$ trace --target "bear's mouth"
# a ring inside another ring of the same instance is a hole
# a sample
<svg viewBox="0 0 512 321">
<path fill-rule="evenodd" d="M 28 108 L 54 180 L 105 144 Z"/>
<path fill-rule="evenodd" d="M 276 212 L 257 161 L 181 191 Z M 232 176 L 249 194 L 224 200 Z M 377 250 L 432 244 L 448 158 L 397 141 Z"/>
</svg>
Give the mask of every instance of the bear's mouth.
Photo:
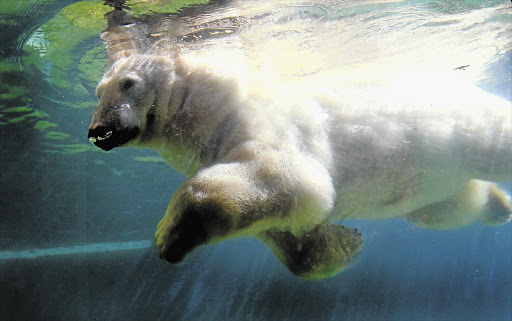
<svg viewBox="0 0 512 321">
<path fill-rule="evenodd" d="M 89 130 L 88 137 L 90 142 L 96 146 L 106 151 L 108 151 L 116 147 L 122 146 L 127 143 L 133 139 L 138 135 L 139 129 L 138 127 L 127 127 L 121 130 L 112 130 L 106 127 L 99 126 Z"/>
</svg>

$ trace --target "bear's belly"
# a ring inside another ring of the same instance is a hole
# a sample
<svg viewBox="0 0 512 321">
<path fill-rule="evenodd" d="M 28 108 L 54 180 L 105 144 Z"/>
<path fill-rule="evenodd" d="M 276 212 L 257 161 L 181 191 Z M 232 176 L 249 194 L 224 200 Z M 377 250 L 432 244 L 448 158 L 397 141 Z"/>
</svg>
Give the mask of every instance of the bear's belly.
<svg viewBox="0 0 512 321">
<path fill-rule="evenodd" d="M 395 173 L 384 173 L 368 178 L 362 177 L 354 180 L 348 185 L 342 185 L 337 188 L 337 196 L 336 205 L 333 214 L 335 219 L 382 219 L 402 216 L 412 211 L 433 203 L 442 201 L 459 192 L 468 180 L 445 172 L 429 173 L 422 171 L 405 171 L 402 175 Z"/>
</svg>

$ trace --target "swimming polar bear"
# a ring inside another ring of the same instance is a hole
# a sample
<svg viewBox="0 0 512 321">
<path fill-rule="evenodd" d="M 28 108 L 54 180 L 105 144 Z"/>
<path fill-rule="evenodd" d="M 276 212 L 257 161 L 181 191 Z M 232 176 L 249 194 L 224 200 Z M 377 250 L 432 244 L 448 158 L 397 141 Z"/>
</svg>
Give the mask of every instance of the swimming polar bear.
<svg viewBox="0 0 512 321">
<path fill-rule="evenodd" d="M 402 217 L 422 227 L 440 229 L 458 228 L 479 220 L 489 225 L 503 224 L 511 220 L 512 207 L 510 196 L 495 183 L 512 180 L 512 120 L 511 103 L 487 93 L 477 87 L 446 75 L 412 73 L 364 84 L 345 84 L 334 79 L 316 79 L 305 84 L 300 82 L 286 84 L 270 78 L 254 76 L 238 65 L 232 72 L 216 59 L 206 60 L 179 54 L 167 56 L 133 52 L 116 59 L 97 86 L 98 106 L 93 116 L 88 135 L 91 142 L 107 151 L 120 146 L 133 146 L 154 149 L 174 168 L 188 177 L 173 197 L 157 229 L 156 245 L 162 259 L 172 263 L 180 262 L 197 246 L 242 236 L 255 236 L 268 245 L 283 264 L 297 276 L 311 280 L 333 276 L 349 266 L 362 248 L 362 235 L 356 230 L 331 223 L 341 219 L 374 219 Z"/>
</svg>

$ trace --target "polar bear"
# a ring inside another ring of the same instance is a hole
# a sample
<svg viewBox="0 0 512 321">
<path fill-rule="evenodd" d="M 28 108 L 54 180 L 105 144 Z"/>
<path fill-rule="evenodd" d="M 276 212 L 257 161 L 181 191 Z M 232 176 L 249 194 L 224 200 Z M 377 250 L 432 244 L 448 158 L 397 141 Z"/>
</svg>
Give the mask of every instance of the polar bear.
<svg viewBox="0 0 512 321">
<path fill-rule="evenodd" d="M 402 217 L 424 228 L 447 229 L 462 227 L 478 220 L 490 225 L 504 224 L 511 220 L 512 206 L 510 197 L 496 182 L 512 181 L 512 119 L 511 104 L 472 85 L 445 75 L 410 73 L 370 84 L 344 84 L 329 91 L 327 84 L 337 84 L 334 78 L 305 83 L 283 83 L 269 77 L 252 75 L 239 65 L 230 73 L 220 61 L 197 58 L 176 52 L 168 56 L 133 50 L 118 55 L 97 86 L 98 106 L 93 116 L 88 135 L 90 141 L 104 150 L 128 146 L 154 149 L 174 168 L 188 177 L 173 197 L 156 231 L 156 245 L 161 258 L 171 263 L 181 262 L 195 247 L 241 236 L 255 236 L 268 245 L 283 264 L 295 275 L 311 280 L 333 276 L 349 266 L 362 248 L 362 236 L 357 230 L 331 223 L 341 219 L 376 219 Z"/>
</svg>

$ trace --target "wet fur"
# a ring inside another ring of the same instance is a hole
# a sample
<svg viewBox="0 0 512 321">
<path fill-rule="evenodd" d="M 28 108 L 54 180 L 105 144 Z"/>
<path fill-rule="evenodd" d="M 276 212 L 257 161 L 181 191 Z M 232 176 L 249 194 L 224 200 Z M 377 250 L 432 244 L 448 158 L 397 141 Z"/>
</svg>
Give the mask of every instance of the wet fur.
<svg viewBox="0 0 512 321">
<path fill-rule="evenodd" d="M 332 276 L 348 266 L 360 250 L 362 239 L 358 232 L 330 224 L 334 220 L 348 218 L 380 218 L 403 217 L 423 227 L 444 229 L 461 227 L 477 220 L 500 224 L 510 221 L 510 199 L 496 184 L 488 182 L 512 180 L 512 125 L 510 104 L 463 82 L 433 75 L 405 75 L 392 81 L 360 86 L 334 86 L 336 79 L 314 81 L 308 84 L 283 84 L 272 79 L 248 76 L 242 62 L 229 61 L 238 72 L 226 72 L 221 62 L 136 54 L 116 61 L 97 87 L 99 105 L 91 124 L 92 129 L 102 125 L 112 109 L 127 101 L 136 112 L 138 135 L 122 145 L 155 149 L 173 167 L 189 177 L 175 194 L 156 232 L 156 243 L 162 258 L 174 263 L 180 261 L 197 246 L 238 236 L 255 235 L 270 246 L 279 258 L 294 274 L 309 279 Z M 127 91 L 122 88 L 127 78 L 134 82 Z M 411 86 L 420 77 L 423 85 L 417 87 Z M 440 215 L 439 205 L 448 210 Z"/>
</svg>

